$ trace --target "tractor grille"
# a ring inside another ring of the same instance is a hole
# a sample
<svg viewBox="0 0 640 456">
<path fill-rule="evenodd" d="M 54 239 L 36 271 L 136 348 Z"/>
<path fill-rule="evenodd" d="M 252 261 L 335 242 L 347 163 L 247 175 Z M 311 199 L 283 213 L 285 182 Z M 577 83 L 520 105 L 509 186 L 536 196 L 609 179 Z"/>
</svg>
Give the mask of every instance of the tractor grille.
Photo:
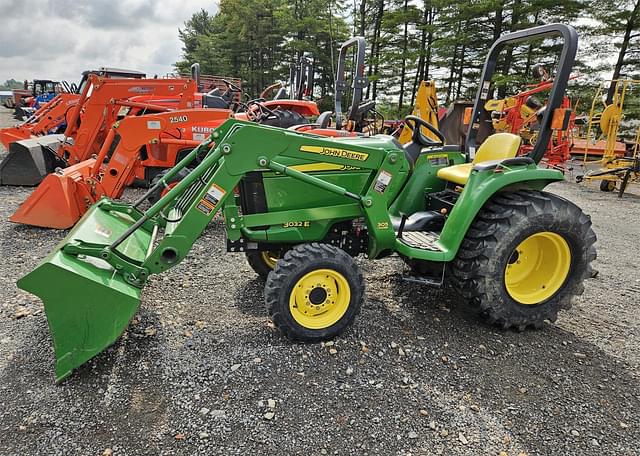
<svg viewBox="0 0 640 456">
<path fill-rule="evenodd" d="M 407 245 L 411 247 L 418 248 L 423 250 L 440 251 L 440 247 L 437 247 L 436 242 L 439 238 L 439 234 L 434 232 L 428 231 L 411 231 L 407 232 L 403 232 L 402 235 L 401 241 Z"/>
</svg>

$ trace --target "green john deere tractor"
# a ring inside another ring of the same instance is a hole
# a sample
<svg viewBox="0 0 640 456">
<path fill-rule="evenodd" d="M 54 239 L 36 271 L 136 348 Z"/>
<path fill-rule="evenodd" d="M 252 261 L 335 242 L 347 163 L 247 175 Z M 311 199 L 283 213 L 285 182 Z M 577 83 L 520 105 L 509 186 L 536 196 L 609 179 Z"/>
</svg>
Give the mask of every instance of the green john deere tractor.
<svg viewBox="0 0 640 456">
<path fill-rule="evenodd" d="M 352 323 L 364 299 L 364 280 L 353 257 L 363 253 L 371 260 L 395 254 L 404 259 L 412 271 L 407 279 L 430 285 L 450 284 L 494 322 L 506 328 L 537 327 L 551 320 L 583 290 L 583 281 L 591 275 L 590 263 L 595 257 L 595 237 L 589 217 L 569 201 L 542 190 L 547 184 L 564 179 L 561 172 L 536 167 L 552 132 L 551 121 L 562 100 L 577 47 L 577 35 L 570 26 L 548 25 L 503 36 L 494 44 L 487 57 L 464 150 L 423 136 L 421 126 L 442 137 L 437 129 L 416 117 L 406 118 L 413 131 L 412 142 L 403 147 L 391 136 L 328 138 L 234 120 L 226 121 L 134 205 L 105 198 L 93 206 L 65 239 L 36 269 L 18 281 L 19 287 L 42 298 L 57 353 L 56 376 L 59 381 L 117 339 L 139 307 L 141 292 L 150 275 L 166 271 L 183 260 L 200 234 L 219 211 L 224 216 L 228 252 L 243 252 L 266 278 L 265 302 L 274 324 L 290 339 L 313 342 L 335 337 Z M 498 52 L 506 46 L 550 36 L 561 36 L 564 45 L 536 148 L 528 157 L 516 157 L 521 139 L 509 134 L 494 134 L 476 148 L 475 136 L 486 115 L 482 107 L 489 95 Z M 140 210 L 148 196 L 199 157 L 199 165 L 146 211 Z"/>
</svg>

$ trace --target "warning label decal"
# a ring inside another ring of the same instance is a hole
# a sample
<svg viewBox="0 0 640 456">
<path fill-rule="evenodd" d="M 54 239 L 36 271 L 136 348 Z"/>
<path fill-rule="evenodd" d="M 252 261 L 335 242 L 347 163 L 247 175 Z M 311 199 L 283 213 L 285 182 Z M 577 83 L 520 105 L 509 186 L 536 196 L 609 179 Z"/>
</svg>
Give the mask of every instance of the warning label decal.
<svg viewBox="0 0 640 456">
<path fill-rule="evenodd" d="M 200 211 L 207 215 L 211 214 L 219 202 L 224 196 L 226 193 L 224 189 L 213 183 L 204 196 L 199 202 L 196 208 Z"/>
<path fill-rule="evenodd" d="M 384 193 L 390 182 L 392 178 L 392 174 L 386 171 L 382 170 L 379 175 L 374 186 L 374 190 L 380 193 Z"/>
</svg>

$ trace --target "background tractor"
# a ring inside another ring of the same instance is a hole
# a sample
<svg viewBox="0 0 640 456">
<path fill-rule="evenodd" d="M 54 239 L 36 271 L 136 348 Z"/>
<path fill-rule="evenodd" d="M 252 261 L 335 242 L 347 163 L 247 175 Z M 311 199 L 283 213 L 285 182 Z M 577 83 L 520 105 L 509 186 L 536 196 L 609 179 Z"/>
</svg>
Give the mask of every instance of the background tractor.
<svg viewBox="0 0 640 456">
<path fill-rule="evenodd" d="M 66 126 L 66 118 L 79 99 L 80 95 L 88 81 L 89 75 L 94 75 L 106 78 L 137 79 L 145 78 L 145 74 L 137 71 L 102 67 L 96 70 L 87 70 L 82 72 L 81 79 L 78 84 L 74 83 L 60 82 L 63 90 L 49 101 L 41 105 L 22 122 L 17 125 L 0 129 L 0 141 L 6 150 L 10 148 L 10 143 L 32 137 L 65 132 Z"/>
<path fill-rule="evenodd" d="M 134 204 L 103 198 L 93 205 L 65 239 L 36 269 L 18 281 L 18 286 L 42 298 L 55 345 L 58 381 L 115 341 L 138 309 L 143 288 L 151 275 L 164 272 L 180 263 L 217 213 L 223 214 L 228 251 L 249 254 L 268 252 L 273 268 L 267 275 L 264 293 L 267 310 L 275 325 L 292 340 L 315 342 L 336 337 L 353 322 L 364 300 L 364 280 L 354 257 L 364 253 L 371 260 L 397 254 L 412 268 L 406 279 L 430 286 L 450 285 L 493 322 L 504 328 L 540 327 L 547 320 L 554 321 L 559 311 L 570 307 L 572 298 L 582 293 L 584 280 L 592 276 L 590 264 L 595 257 L 595 237 L 589 217 L 571 202 L 542 190 L 550 183 L 563 180 L 562 172 L 537 167 L 550 137 L 556 110 L 561 106 L 577 46 L 577 35 L 571 27 L 555 24 L 516 32 L 499 38 L 489 52 L 482 72 L 465 147 L 444 144 L 442 133 L 418 116 L 405 119 L 412 130 L 412 141 L 403 146 L 390 136 L 328 138 L 233 119 L 227 120 Z M 499 52 L 506 48 L 535 38 L 562 37 L 563 45 L 548 104 L 540 123 L 540 138 L 528 157 L 516 157 L 522 139 L 510 133 L 494 134 L 481 144 L 476 142 L 479 127 L 487 114 L 483 107 L 488 98 Z M 193 163 L 200 163 L 147 210 L 142 209 L 148 197 Z M 422 127 L 429 130 L 437 139 L 424 136 Z"/>
</svg>

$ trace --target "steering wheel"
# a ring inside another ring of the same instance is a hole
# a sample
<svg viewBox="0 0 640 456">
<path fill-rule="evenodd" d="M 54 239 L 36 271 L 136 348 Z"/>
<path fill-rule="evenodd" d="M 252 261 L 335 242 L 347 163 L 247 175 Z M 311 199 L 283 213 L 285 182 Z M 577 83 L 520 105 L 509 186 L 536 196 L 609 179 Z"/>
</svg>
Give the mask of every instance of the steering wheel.
<svg viewBox="0 0 640 456">
<path fill-rule="evenodd" d="M 241 88 L 226 79 L 222 79 L 222 80 L 232 92 L 242 92 Z"/>
<path fill-rule="evenodd" d="M 259 121 L 270 116 L 277 117 L 277 114 L 272 110 L 268 108 L 262 103 L 256 100 L 252 100 L 247 103 L 247 108 L 246 112 L 249 119 L 253 121 Z"/>
<path fill-rule="evenodd" d="M 412 130 L 412 141 L 426 147 L 443 146 L 445 142 L 445 137 L 438 129 L 418 116 L 409 115 L 405 117 L 404 123 Z M 420 127 L 424 127 L 427 129 L 437 137 L 439 141 L 437 141 L 425 136 L 422 132 Z"/>
</svg>

